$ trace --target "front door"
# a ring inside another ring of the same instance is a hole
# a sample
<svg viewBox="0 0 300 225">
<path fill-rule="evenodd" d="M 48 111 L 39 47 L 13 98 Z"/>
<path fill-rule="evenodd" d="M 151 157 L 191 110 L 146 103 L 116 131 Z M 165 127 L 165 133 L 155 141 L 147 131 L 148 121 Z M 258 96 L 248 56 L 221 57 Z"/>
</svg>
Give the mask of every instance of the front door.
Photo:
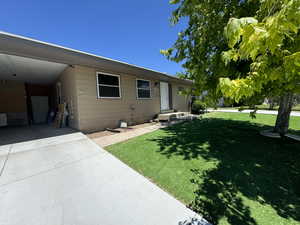
<svg viewBox="0 0 300 225">
<path fill-rule="evenodd" d="M 31 96 L 32 107 L 33 115 L 33 120 L 35 124 L 47 123 L 47 117 L 49 109 L 48 102 L 48 96 Z"/>
<path fill-rule="evenodd" d="M 161 111 L 168 110 L 170 109 L 169 98 L 169 84 L 165 82 L 160 82 L 160 88 L 161 104 Z"/>
</svg>

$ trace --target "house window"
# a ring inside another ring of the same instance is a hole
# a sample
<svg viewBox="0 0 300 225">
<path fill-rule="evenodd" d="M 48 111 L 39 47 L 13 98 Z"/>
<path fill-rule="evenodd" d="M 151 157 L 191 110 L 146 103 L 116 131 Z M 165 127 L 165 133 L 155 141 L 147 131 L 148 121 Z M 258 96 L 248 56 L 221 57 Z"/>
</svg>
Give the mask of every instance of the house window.
<svg viewBox="0 0 300 225">
<path fill-rule="evenodd" d="M 97 73 L 97 82 L 98 98 L 119 98 L 121 97 L 120 86 L 120 77 L 119 75 L 115 75 L 103 73 Z"/>
<path fill-rule="evenodd" d="M 137 89 L 137 98 L 140 99 L 150 99 L 151 97 L 151 86 L 150 81 L 137 79 L 136 81 Z"/>
</svg>

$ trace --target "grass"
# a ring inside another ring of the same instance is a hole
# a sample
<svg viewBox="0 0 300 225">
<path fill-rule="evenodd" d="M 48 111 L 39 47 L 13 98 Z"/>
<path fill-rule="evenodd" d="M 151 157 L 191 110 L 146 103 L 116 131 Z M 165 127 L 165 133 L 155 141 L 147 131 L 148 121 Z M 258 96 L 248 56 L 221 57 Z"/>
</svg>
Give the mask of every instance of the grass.
<svg viewBox="0 0 300 225">
<path fill-rule="evenodd" d="M 107 147 L 107 150 L 180 200 L 188 205 L 215 224 L 252 225 L 300 225 L 300 143 L 288 140 L 270 139 L 259 135 L 259 130 L 271 128 L 275 121 L 275 115 L 257 115 L 257 119 L 251 119 L 248 114 L 236 113 L 211 113 L 205 115 L 203 119 L 176 125 L 135 138 L 128 141 Z M 300 135 L 300 117 L 291 117 L 291 129 Z"/>
<path fill-rule="evenodd" d="M 256 105 L 256 107 L 260 110 L 270 110 L 269 107 L 269 105 L 267 104 L 264 104 L 260 105 Z M 291 109 L 294 111 L 300 111 L 300 104 L 298 104 L 296 105 Z M 241 107 L 218 107 L 221 109 L 238 109 Z M 275 106 L 273 110 L 276 110 L 276 112 L 279 108 L 279 106 Z M 243 106 L 242 108 L 246 109 L 250 109 L 249 106 Z"/>
<path fill-rule="evenodd" d="M 269 109 L 269 105 L 265 105 L 264 104 L 256 106 L 258 107 L 258 109 L 270 110 Z M 295 111 L 300 111 L 300 104 L 296 104 L 298 105 L 293 106 L 292 110 Z M 278 110 L 279 106 L 275 106 L 274 109 L 274 110 Z"/>
</svg>

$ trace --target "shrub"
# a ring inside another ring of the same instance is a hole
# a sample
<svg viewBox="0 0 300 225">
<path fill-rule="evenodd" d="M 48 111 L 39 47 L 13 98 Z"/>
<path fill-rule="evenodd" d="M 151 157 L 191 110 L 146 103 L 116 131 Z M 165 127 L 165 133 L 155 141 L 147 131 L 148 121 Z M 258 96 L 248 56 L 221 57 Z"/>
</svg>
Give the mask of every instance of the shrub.
<svg viewBox="0 0 300 225">
<path fill-rule="evenodd" d="M 207 109 L 206 103 L 199 100 L 195 100 L 197 101 L 194 101 L 192 106 L 192 110 L 191 110 L 193 114 L 201 114 L 205 113 L 206 107 Z"/>
</svg>

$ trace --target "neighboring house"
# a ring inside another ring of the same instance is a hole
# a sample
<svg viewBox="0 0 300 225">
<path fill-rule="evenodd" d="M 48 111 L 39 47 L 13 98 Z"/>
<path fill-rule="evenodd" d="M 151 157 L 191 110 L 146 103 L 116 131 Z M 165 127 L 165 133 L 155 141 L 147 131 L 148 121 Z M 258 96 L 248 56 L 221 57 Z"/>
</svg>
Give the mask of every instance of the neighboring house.
<svg viewBox="0 0 300 225">
<path fill-rule="evenodd" d="M 45 123 L 49 111 L 57 109 L 59 103 L 66 103 L 69 114 L 69 126 L 76 129 L 86 132 L 96 131 L 119 126 L 120 119 L 131 124 L 141 123 L 152 119 L 157 114 L 170 110 L 189 111 L 189 98 L 179 94 L 179 90 L 192 87 L 192 82 L 184 80 L 159 72 L 98 56 L 67 48 L 6 33 L 0 31 L 0 113 L 6 114 L 8 125 L 19 125 Z"/>
</svg>

